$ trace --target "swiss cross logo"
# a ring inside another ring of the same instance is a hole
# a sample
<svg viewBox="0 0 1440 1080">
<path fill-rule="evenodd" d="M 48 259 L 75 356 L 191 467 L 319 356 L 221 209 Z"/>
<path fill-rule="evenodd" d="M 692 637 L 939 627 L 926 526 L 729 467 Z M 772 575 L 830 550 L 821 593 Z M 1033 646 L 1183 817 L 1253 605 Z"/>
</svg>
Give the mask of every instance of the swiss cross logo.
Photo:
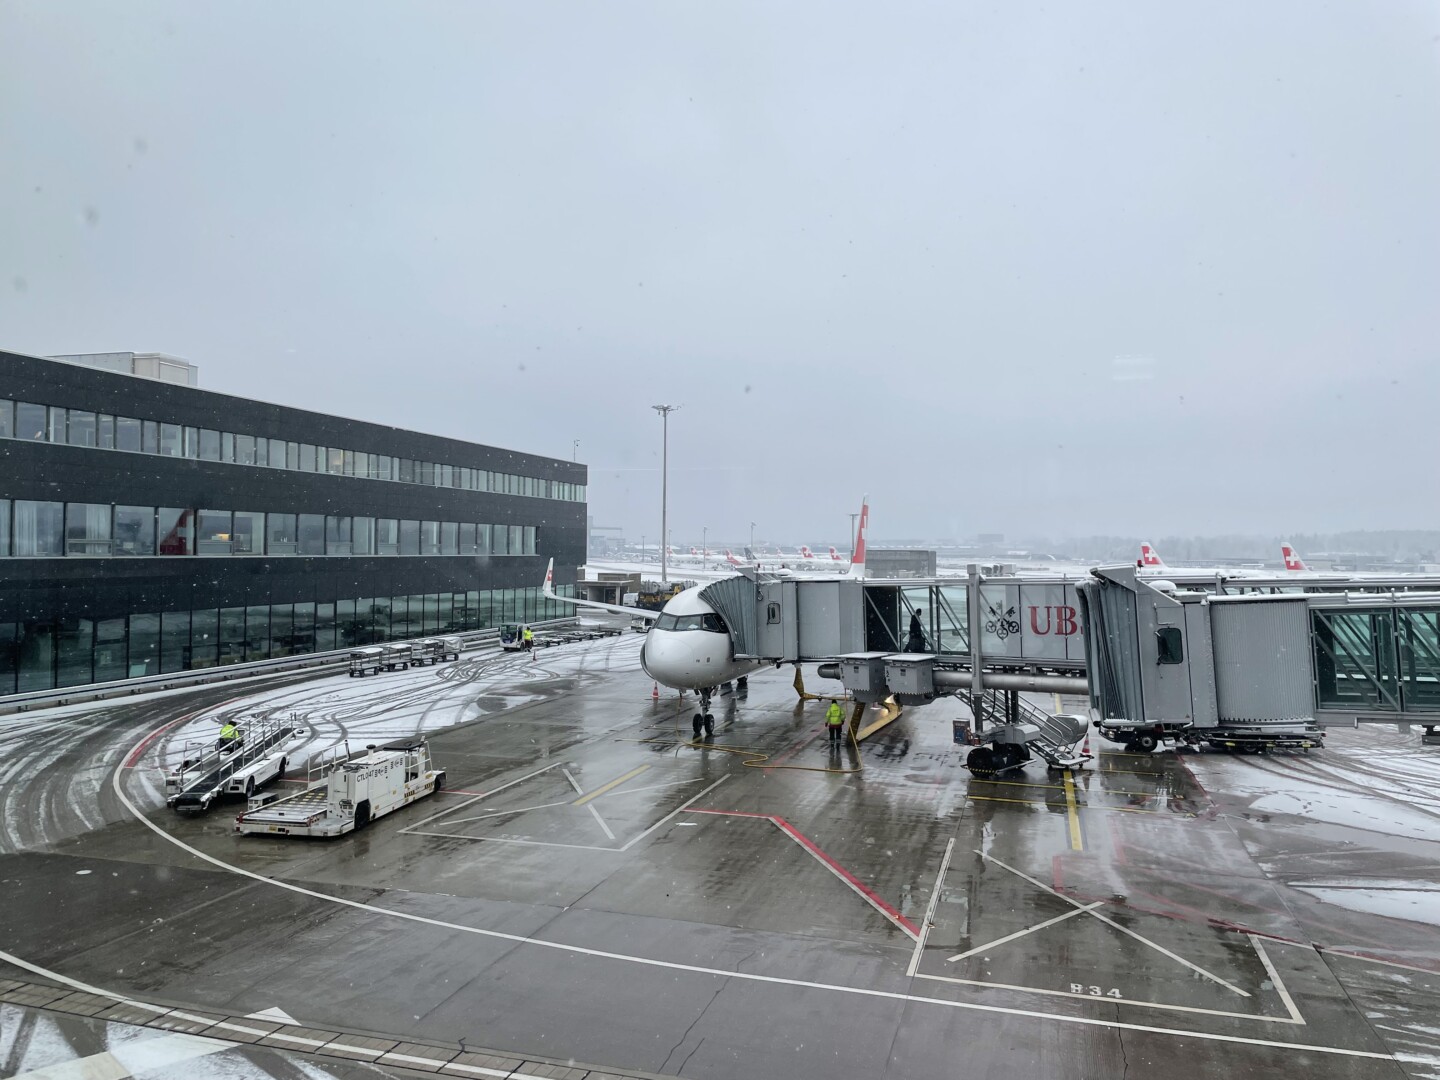
<svg viewBox="0 0 1440 1080">
<path fill-rule="evenodd" d="M 1142 544 L 1142 561 L 1145 566 L 1163 566 L 1163 562 L 1154 548 L 1148 544 Z"/>
<path fill-rule="evenodd" d="M 1282 552 L 1286 569 L 1290 571 L 1300 571 L 1305 569 L 1305 565 L 1293 549 L 1287 545 L 1283 548 Z"/>
</svg>

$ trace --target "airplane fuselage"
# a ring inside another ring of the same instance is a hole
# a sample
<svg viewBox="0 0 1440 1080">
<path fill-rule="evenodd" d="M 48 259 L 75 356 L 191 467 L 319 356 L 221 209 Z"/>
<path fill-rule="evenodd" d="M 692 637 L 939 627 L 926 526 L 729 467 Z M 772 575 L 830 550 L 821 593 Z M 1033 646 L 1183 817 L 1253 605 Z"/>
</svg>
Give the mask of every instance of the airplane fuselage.
<svg viewBox="0 0 1440 1080">
<path fill-rule="evenodd" d="M 764 665 L 753 661 L 737 661 L 733 654 L 733 642 L 723 618 L 700 595 L 703 585 L 681 591 L 667 602 L 647 633 L 641 652 L 641 666 L 652 679 L 673 689 L 707 690 L 749 675 Z"/>
</svg>

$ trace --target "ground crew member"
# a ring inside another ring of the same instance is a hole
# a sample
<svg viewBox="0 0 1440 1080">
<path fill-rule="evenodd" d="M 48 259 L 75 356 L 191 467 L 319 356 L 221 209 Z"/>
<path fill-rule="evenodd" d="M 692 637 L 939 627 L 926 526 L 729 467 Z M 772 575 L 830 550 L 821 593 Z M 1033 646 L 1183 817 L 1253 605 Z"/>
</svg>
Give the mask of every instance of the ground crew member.
<svg viewBox="0 0 1440 1080">
<path fill-rule="evenodd" d="M 534 633 L 527 625 L 522 629 L 522 648 L 526 650 L 533 650 Z"/>
<path fill-rule="evenodd" d="M 837 745 L 841 744 L 844 724 L 844 711 L 838 702 L 832 698 L 826 712 L 826 724 L 830 744 Z"/>
<path fill-rule="evenodd" d="M 240 737 L 240 729 L 231 721 L 226 721 L 222 728 L 215 749 L 224 749 L 236 745 Z"/>
<path fill-rule="evenodd" d="M 923 608 L 916 608 L 911 617 L 907 637 L 906 652 L 913 653 L 920 653 L 925 651 L 925 637 L 922 624 Z"/>
</svg>

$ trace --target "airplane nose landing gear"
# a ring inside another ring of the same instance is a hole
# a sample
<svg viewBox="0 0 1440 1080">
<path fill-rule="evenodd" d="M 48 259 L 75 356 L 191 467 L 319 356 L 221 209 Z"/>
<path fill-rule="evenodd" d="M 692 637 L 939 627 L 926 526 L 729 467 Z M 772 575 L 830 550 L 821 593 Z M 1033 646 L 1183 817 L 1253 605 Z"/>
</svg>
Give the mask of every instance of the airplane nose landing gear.
<svg viewBox="0 0 1440 1080">
<path fill-rule="evenodd" d="M 713 736 L 714 730 L 714 715 L 709 711 L 714 688 L 699 689 L 701 711 L 693 715 L 692 726 L 694 738 L 699 739 L 703 733 L 706 737 Z"/>
</svg>

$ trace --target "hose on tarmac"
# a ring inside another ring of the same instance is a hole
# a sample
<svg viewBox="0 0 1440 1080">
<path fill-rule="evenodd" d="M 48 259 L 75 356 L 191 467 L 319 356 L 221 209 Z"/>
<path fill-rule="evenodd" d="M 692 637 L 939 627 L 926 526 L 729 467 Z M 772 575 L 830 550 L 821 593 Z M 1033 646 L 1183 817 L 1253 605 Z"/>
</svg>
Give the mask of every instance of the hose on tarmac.
<svg viewBox="0 0 1440 1080">
<path fill-rule="evenodd" d="M 684 740 L 680 722 L 680 714 L 677 710 L 675 718 L 675 732 L 678 745 L 697 749 L 732 754 L 741 757 L 741 767 L 816 772 L 840 775 L 857 774 L 863 772 L 863 760 L 855 733 L 855 722 L 846 723 L 846 730 L 855 753 L 856 766 L 846 768 L 823 766 L 780 764 L 766 764 L 773 756 L 772 752 L 742 747 L 728 747 L 701 740 Z M 848 695 L 835 700 L 851 700 Z"/>
</svg>

